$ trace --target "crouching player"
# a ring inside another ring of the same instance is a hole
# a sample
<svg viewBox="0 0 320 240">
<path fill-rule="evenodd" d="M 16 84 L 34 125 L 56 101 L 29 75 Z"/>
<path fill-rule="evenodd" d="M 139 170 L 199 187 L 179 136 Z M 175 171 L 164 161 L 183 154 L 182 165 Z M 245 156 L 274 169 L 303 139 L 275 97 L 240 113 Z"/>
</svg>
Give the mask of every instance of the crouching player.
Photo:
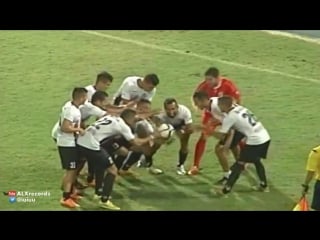
<svg viewBox="0 0 320 240">
<path fill-rule="evenodd" d="M 192 122 L 193 122 L 191 112 L 186 106 L 179 104 L 176 99 L 172 98 L 166 98 L 163 104 L 164 112 L 156 116 L 164 123 L 171 124 L 175 128 L 175 132 L 178 137 L 180 141 L 180 147 L 178 155 L 178 160 L 176 172 L 180 175 L 185 175 L 186 171 L 184 165 L 187 158 L 189 149 L 188 150 L 189 138 L 193 131 Z"/>
<path fill-rule="evenodd" d="M 116 164 L 118 164 L 119 172 L 120 175 L 124 175 L 133 174 L 129 169 L 136 163 L 139 161 L 138 167 L 146 167 L 149 172 L 153 174 L 162 174 L 163 172 L 162 170 L 153 166 L 153 156 L 165 141 L 164 139 L 158 138 L 151 144 L 145 144 L 141 146 L 131 146 L 130 149 L 131 150 L 127 157 L 119 156 L 116 159 Z M 155 130 L 158 123 L 153 121 L 154 119 L 151 115 L 149 119 L 147 113 L 151 113 L 151 102 L 145 99 L 141 99 L 141 100 L 137 102 L 136 110 L 139 115 L 146 115 L 142 118 L 138 116 L 137 117 L 135 126 L 133 130 L 137 137 L 144 138 L 156 132 Z M 138 160 L 144 157 L 143 162 Z"/>
<path fill-rule="evenodd" d="M 120 117 L 105 116 L 97 121 L 91 126 L 87 128 L 84 135 L 78 138 L 77 144 L 78 144 L 81 156 L 85 157 L 89 161 L 94 162 L 96 176 L 95 197 L 100 199 L 100 207 L 115 210 L 119 210 L 120 208 L 114 205 L 110 200 L 111 195 L 115 179 L 117 175 L 117 168 L 115 165 L 110 153 L 101 147 L 101 141 L 112 136 L 121 135 L 133 146 L 140 146 L 153 140 L 155 138 L 154 134 L 142 139 L 134 136 L 131 131 L 131 127 L 135 124 L 136 111 L 130 109 L 126 109 L 121 113 Z M 96 170 L 104 172 L 102 175 Z"/>
</svg>

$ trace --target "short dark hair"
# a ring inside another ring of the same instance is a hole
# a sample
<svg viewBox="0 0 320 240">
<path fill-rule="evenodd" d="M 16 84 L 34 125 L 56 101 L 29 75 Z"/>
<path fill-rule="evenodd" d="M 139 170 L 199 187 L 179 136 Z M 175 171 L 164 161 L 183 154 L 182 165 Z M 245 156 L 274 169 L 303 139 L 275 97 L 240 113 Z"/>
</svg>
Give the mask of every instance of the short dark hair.
<svg viewBox="0 0 320 240">
<path fill-rule="evenodd" d="M 157 86 L 158 85 L 160 81 L 157 75 L 153 73 L 152 74 L 148 74 L 144 77 L 144 81 L 145 81 L 152 84 L 153 86 Z"/>
<path fill-rule="evenodd" d="M 201 100 L 205 99 L 209 99 L 209 97 L 207 93 L 203 91 L 198 91 L 193 94 L 193 99 L 197 99 Z"/>
<path fill-rule="evenodd" d="M 97 83 L 102 81 L 103 82 L 109 82 L 107 81 L 112 82 L 113 80 L 113 76 L 109 73 L 107 71 L 103 71 L 101 72 L 97 75 L 96 82 Z"/>
<path fill-rule="evenodd" d="M 223 97 L 219 97 L 218 100 L 218 104 L 223 104 L 227 106 L 227 107 L 231 107 L 233 103 L 233 98 L 229 96 L 221 96 Z"/>
<path fill-rule="evenodd" d="M 205 76 L 211 76 L 217 78 L 219 75 L 220 74 L 218 69 L 214 67 L 209 67 L 211 68 L 207 69 L 206 73 L 205 71 Z"/>
<path fill-rule="evenodd" d="M 106 92 L 102 91 L 97 91 L 92 95 L 91 102 L 93 103 L 97 101 L 102 101 L 109 96 L 108 95 Z"/>
<path fill-rule="evenodd" d="M 176 103 L 177 106 L 178 104 L 178 103 L 176 99 L 174 98 L 167 98 L 166 100 L 165 98 L 163 105 L 165 109 L 167 105 L 174 103 Z"/>
<path fill-rule="evenodd" d="M 125 109 L 120 115 L 121 118 L 123 119 L 127 119 L 134 118 L 136 114 L 136 111 L 132 109 Z"/>
<path fill-rule="evenodd" d="M 143 103 L 147 104 L 151 104 L 151 102 L 149 100 L 145 99 L 140 99 L 137 103 L 137 105 L 141 104 L 145 104 Z"/>
<path fill-rule="evenodd" d="M 72 98 L 73 100 L 78 99 L 88 92 L 86 88 L 82 87 L 75 87 L 72 92 Z"/>
</svg>

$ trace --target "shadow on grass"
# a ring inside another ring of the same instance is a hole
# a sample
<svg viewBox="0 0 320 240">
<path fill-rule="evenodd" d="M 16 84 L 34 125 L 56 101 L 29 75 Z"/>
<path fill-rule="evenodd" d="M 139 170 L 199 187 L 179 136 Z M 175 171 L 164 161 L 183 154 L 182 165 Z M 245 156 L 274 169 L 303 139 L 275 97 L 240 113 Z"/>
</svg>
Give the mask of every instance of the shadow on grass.
<svg viewBox="0 0 320 240">
<path fill-rule="evenodd" d="M 172 210 L 176 211 L 183 210 L 204 210 L 208 211 L 213 210 L 234 211 L 243 210 L 248 211 L 291 210 L 295 202 L 271 184 L 270 185 L 270 193 L 256 192 L 250 186 L 257 182 L 255 176 L 255 170 L 249 169 L 239 177 L 244 178 L 241 182 L 236 184 L 232 192 L 225 197 L 219 197 L 214 194 L 213 187 L 209 180 L 212 176 L 202 174 L 191 180 L 188 176 L 178 176 L 167 174 L 155 176 L 151 175 L 144 178 L 125 178 L 120 182 L 116 183 L 123 188 L 115 190 L 112 196 L 115 203 L 119 203 L 124 210 L 133 210 L 129 200 L 133 200 L 142 206 L 152 206 L 156 209 L 161 210 Z M 98 205 L 98 201 L 90 200 L 86 199 L 82 206 L 82 210 L 102 210 Z M 248 182 L 248 184 L 243 183 Z"/>
</svg>

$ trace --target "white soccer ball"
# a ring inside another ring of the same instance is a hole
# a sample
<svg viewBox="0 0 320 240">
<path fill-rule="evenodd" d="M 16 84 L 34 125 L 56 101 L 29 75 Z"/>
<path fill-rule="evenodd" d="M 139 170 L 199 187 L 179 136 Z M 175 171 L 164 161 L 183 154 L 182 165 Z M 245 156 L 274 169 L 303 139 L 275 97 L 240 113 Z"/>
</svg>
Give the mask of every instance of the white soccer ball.
<svg viewBox="0 0 320 240">
<path fill-rule="evenodd" d="M 169 138 L 173 137 L 175 131 L 174 127 L 170 124 L 162 123 L 164 124 L 162 124 L 157 128 L 159 129 L 157 129 L 160 134 L 161 137 L 165 139 L 171 139 Z"/>
</svg>

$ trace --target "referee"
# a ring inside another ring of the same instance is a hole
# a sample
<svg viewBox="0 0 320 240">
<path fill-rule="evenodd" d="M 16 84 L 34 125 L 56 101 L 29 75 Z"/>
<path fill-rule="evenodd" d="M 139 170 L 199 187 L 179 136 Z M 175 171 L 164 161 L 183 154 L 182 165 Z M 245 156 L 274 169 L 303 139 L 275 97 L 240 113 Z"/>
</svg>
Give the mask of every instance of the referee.
<svg viewBox="0 0 320 240">
<path fill-rule="evenodd" d="M 308 194 L 307 193 L 309 188 L 309 184 L 315 175 L 316 180 L 311 207 L 313 210 L 320 211 L 320 145 L 311 150 L 308 157 L 307 164 L 306 168 L 307 172 L 304 184 L 302 184 L 303 189 L 302 191 L 302 195 Z"/>
</svg>

